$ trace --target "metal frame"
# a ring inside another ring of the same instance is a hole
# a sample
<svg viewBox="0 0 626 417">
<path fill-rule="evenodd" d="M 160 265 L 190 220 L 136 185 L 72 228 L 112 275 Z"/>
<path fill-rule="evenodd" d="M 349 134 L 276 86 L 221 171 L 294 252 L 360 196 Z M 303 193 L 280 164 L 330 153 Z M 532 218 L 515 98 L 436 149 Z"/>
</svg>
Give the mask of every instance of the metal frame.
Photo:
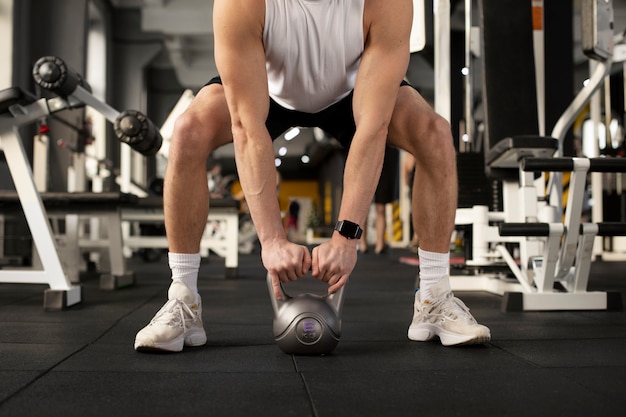
<svg viewBox="0 0 626 417">
<path fill-rule="evenodd" d="M 504 296 L 503 310 L 604 310 L 612 307 L 611 294 L 604 292 L 588 292 L 587 287 L 595 237 L 599 235 L 599 224 L 581 224 L 581 215 L 587 174 L 593 171 L 588 158 L 571 158 L 571 177 L 565 219 L 561 221 L 562 205 L 562 174 L 565 170 L 547 165 L 543 167 L 543 172 L 551 172 L 548 188 L 549 202 L 543 201 L 543 181 L 534 181 L 534 173 L 524 167 L 525 159 L 530 157 L 521 151 L 516 158 L 519 162 L 519 181 L 503 181 L 504 212 L 493 213 L 486 206 L 457 210 L 456 224 L 473 224 L 473 259 L 467 262 L 468 266 L 476 268 L 480 275 L 470 276 L 451 276 L 453 290 L 484 290 Z M 607 0 L 602 6 L 602 14 L 587 15 L 588 22 L 583 21 L 583 36 L 594 40 L 592 44 L 604 47 L 607 53 L 603 56 L 591 53 L 595 68 L 589 83 L 581 90 L 556 123 L 551 135 L 559 142 L 555 157 L 562 157 L 562 144 L 565 134 L 582 108 L 591 100 L 610 70 L 612 62 L 619 62 L 624 54 L 620 45 L 613 50 L 613 43 L 621 42 L 606 27 L 590 24 L 612 20 L 612 0 Z M 548 228 L 546 235 L 501 236 L 495 224 L 505 222 L 536 223 L 542 221 Z M 436 36 L 436 56 L 449 49 L 447 33 Z M 497 263 L 506 265 L 514 280 L 506 279 L 506 273 L 481 273 Z M 435 27 L 449 29 L 449 15 L 435 12 Z M 519 254 L 511 254 L 505 243 L 518 243 Z M 593 0 L 585 0 L 582 8 L 601 7 Z M 620 225 L 608 233 L 625 233 L 626 225 Z M 436 65 L 436 78 L 446 80 L 449 73 L 443 70 L 439 78 Z M 443 9 L 444 0 L 435 0 L 436 7 Z M 444 87 L 444 95 L 448 96 L 445 84 L 436 83 Z M 612 167 L 621 173 L 625 167 Z M 519 266 L 515 259 L 520 258 Z"/>
<path fill-rule="evenodd" d="M 209 212 L 206 226 L 200 244 L 201 254 L 206 258 L 210 250 L 225 259 L 226 277 L 236 277 L 238 273 L 239 217 L 238 205 L 224 206 L 214 205 Z M 123 208 L 121 215 L 122 221 L 127 222 L 156 223 L 161 224 L 165 221 L 162 203 L 152 207 L 140 207 L 142 206 Z M 125 252 L 130 253 L 133 249 L 148 248 L 168 248 L 167 236 L 145 236 L 132 234 L 124 237 Z"/>
<path fill-rule="evenodd" d="M 0 270 L 0 283 L 46 284 L 51 288 L 45 291 L 44 306 L 45 310 L 59 310 L 82 302 L 81 287 L 72 284 L 65 271 L 59 258 L 55 241 L 41 197 L 36 187 L 32 170 L 23 146 L 19 132 L 19 127 L 32 123 L 49 114 L 49 102 L 45 99 L 41 99 L 26 106 L 14 105 L 9 109 L 9 113 L 0 114 L 0 140 L 19 199 L 32 236 L 34 245 L 42 266 L 43 270 Z"/>
</svg>

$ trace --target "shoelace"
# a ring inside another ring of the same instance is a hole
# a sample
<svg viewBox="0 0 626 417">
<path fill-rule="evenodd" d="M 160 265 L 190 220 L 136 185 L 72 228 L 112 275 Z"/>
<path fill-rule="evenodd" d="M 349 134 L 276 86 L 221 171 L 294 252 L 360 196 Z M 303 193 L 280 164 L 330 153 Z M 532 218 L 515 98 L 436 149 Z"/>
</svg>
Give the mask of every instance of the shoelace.
<svg viewBox="0 0 626 417">
<path fill-rule="evenodd" d="M 452 293 L 448 293 L 445 297 L 435 301 L 431 306 L 430 312 L 439 308 L 440 314 L 445 316 L 445 313 L 449 313 L 451 319 L 456 320 L 459 316 L 464 317 L 471 323 L 475 323 L 476 322 L 473 316 L 470 314 L 469 309 L 460 299 L 454 297 Z"/>
<path fill-rule="evenodd" d="M 152 320 L 152 323 L 160 323 L 168 325 L 174 325 L 178 323 L 182 323 L 183 330 L 187 330 L 187 327 L 185 317 L 186 312 L 192 319 L 195 323 L 198 319 L 194 311 L 188 305 L 181 301 L 176 299 L 171 299 L 162 307 Z"/>
</svg>

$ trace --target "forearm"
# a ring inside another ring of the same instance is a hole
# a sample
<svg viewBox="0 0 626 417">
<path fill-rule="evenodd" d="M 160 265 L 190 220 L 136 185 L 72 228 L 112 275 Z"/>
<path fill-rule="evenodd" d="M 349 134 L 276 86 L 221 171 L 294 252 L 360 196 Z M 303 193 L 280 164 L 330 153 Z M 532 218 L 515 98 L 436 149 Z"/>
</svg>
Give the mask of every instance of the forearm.
<svg viewBox="0 0 626 417">
<path fill-rule="evenodd" d="M 281 221 L 276 192 L 276 175 L 272 142 L 265 125 L 269 109 L 267 78 L 263 43 L 262 39 L 265 8 L 263 1 L 227 0 L 216 1 L 214 6 L 215 50 L 216 62 L 222 81 L 230 115 L 237 168 L 244 196 L 262 244 L 270 239 L 284 239 L 284 233 Z"/>
<path fill-rule="evenodd" d="M 366 132 L 357 130 L 346 161 L 343 183 L 343 194 L 339 214 L 339 220 L 349 220 L 363 226 L 365 222 L 381 173 L 384 156 L 386 137 L 386 132 Z"/>
<path fill-rule="evenodd" d="M 260 241 L 262 245 L 271 240 L 286 239 L 280 213 L 276 188 L 276 173 L 274 163 L 274 155 L 272 143 L 264 125 L 256 128 L 250 128 L 234 129 L 234 135 L 235 155 L 240 182 Z"/>
<path fill-rule="evenodd" d="M 339 215 L 339 220 L 346 219 L 362 224 L 365 220 L 377 186 L 382 168 L 389 126 L 396 102 L 399 88 L 408 64 L 408 36 L 410 29 L 410 21 L 405 18 L 410 10 L 410 2 L 400 5 L 409 9 L 405 10 L 401 7 L 394 13 L 390 13 L 384 2 L 370 4 L 371 12 L 379 17 L 370 27 L 354 90 L 353 108 L 356 131 L 351 144 L 344 175 L 344 195 Z M 401 29 L 391 30 L 397 23 Z"/>
<path fill-rule="evenodd" d="M 367 31 L 366 42 L 355 84 L 353 100 L 353 108 L 356 131 L 350 149 L 344 175 L 344 195 L 339 215 L 340 219 L 348 219 L 362 224 L 365 220 L 378 183 L 382 167 L 389 126 L 396 103 L 398 91 L 408 65 L 409 54 L 408 41 L 411 29 L 412 3 L 408 1 L 390 4 L 382 2 L 367 2 L 365 11 L 366 21 L 370 22 Z"/>
</svg>

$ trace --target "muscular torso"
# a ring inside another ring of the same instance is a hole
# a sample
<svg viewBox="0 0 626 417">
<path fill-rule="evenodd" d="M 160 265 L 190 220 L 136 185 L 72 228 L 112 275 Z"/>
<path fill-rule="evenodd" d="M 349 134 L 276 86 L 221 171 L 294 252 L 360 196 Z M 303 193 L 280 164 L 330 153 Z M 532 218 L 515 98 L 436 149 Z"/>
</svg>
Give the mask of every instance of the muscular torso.
<svg viewBox="0 0 626 417">
<path fill-rule="evenodd" d="M 319 111 L 333 104 L 349 94 L 354 87 L 357 73 L 364 47 L 366 36 L 366 26 L 364 16 L 365 0 L 265 0 L 266 8 L 263 38 L 270 96 L 280 104 L 287 108 L 311 113 Z"/>
</svg>

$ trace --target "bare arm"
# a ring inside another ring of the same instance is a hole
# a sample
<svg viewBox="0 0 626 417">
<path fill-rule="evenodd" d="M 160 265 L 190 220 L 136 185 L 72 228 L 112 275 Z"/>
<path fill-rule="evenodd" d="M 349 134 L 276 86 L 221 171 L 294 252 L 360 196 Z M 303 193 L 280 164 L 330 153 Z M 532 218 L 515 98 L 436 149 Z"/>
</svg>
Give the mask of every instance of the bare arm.
<svg viewBox="0 0 626 417">
<path fill-rule="evenodd" d="M 310 266 L 310 256 L 306 248 L 289 243 L 285 235 L 276 194 L 276 175 L 272 142 L 265 125 L 269 109 L 269 100 L 264 50 L 262 37 L 266 3 L 262 0 L 215 0 L 214 7 L 215 58 L 223 84 L 230 112 L 237 167 L 243 191 L 263 249 L 263 263 L 275 280 L 275 286 L 280 281 L 294 280 L 306 273 Z"/>
<path fill-rule="evenodd" d="M 354 115 L 357 129 L 347 158 L 344 182 L 348 186 L 343 196 L 339 217 L 358 216 L 356 220 L 362 222 L 365 217 L 375 190 L 383 163 L 384 150 L 390 121 L 396 102 L 398 89 L 406 73 L 409 60 L 409 36 L 411 27 L 412 1 L 402 1 L 368 0 L 366 4 L 366 17 L 370 15 L 371 23 L 367 34 L 366 45 L 356 83 L 354 94 Z"/>
<path fill-rule="evenodd" d="M 409 41 L 412 19 L 412 1 L 366 0 L 364 17 L 366 38 L 364 51 L 361 61 L 354 92 L 353 105 L 356 130 L 347 159 L 344 174 L 344 190 L 339 215 L 339 220 L 349 220 L 361 224 L 365 221 L 378 181 L 382 167 L 388 128 L 397 98 L 397 92 L 406 73 L 409 59 Z M 356 262 L 356 244 L 335 232 L 330 242 L 317 248 L 313 255 L 313 272 L 316 277 L 330 283 L 330 292 L 335 291 L 345 283 Z"/>
</svg>

